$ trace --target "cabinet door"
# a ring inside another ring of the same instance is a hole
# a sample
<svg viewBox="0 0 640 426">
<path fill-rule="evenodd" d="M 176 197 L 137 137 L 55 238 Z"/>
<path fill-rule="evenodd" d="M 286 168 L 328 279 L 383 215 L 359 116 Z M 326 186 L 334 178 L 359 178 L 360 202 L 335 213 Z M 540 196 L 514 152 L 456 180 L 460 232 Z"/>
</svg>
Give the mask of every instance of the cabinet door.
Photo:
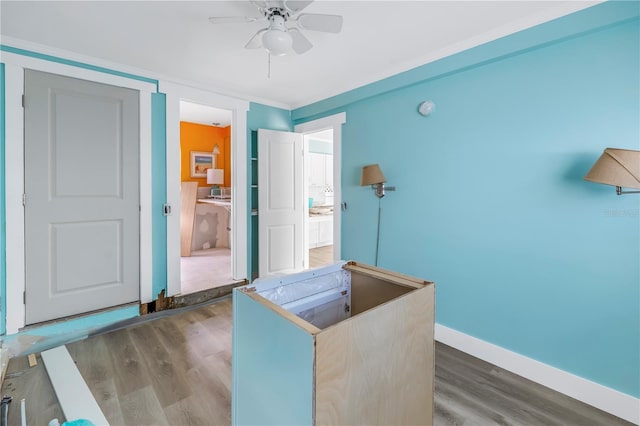
<svg viewBox="0 0 640 426">
<path fill-rule="evenodd" d="M 318 242 L 317 246 L 319 247 L 333 244 L 333 218 L 329 216 L 330 217 L 324 218 L 319 222 L 318 237 Z"/>
<path fill-rule="evenodd" d="M 325 182 L 325 155 L 316 153 L 310 153 L 310 185 L 324 188 Z"/>
<path fill-rule="evenodd" d="M 318 247 L 319 227 L 319 222 L 315 221 L 309 221 L 309 248 L 314 248 Z"/>
<path fill-rule="evenodd" d="M 333 186 L 333 155 L 329 154 L 325 154 L 324 156 L 325 166 L 325 185 L 329 185 Z"/>
</svg>

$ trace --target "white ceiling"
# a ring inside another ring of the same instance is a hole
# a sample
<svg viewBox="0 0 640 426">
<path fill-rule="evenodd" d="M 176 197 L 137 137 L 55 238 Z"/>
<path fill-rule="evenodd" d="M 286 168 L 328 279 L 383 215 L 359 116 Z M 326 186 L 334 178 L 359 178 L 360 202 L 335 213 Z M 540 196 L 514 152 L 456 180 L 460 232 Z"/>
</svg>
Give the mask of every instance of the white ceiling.
<svg viewBox="0 0 640 426">
<path fill-rule="evenodd" d="M 231 111 L 189 102 L 181 101 L 180 104 L 180 121 L 183 121 L 218 127 L 228 127 L 231 123 L 232 115 Z"/>
<path fill-rule="evenodd" d="M 0 30 L 4 44 L 18 43 L 14 39 L 40 44 L 127 66 L 125 70 L 138 71 L 145 76 L 187 82 L 223 93 L 287 108 L 299 107 L 352 89 L 377 80 L 592 5 L 598 1 L 343 1 L 317 0 L 305 9 L 306 13 L 340 14 L 344 17 L 343 31 L 337 35 L 304 30 L 314 47 L 303 55 L 271 58 L 271 78 L 267 77 L 267 54 L 261 50 L 248 50 L 243 47 L 256 31 L 264 26 L 263 22 L 216 25 L 207 22 L 209 16 L 256 15 L 256 7 L 246 1 L 13 1 L 1 0 L 0 5 Z"/>
</svg>

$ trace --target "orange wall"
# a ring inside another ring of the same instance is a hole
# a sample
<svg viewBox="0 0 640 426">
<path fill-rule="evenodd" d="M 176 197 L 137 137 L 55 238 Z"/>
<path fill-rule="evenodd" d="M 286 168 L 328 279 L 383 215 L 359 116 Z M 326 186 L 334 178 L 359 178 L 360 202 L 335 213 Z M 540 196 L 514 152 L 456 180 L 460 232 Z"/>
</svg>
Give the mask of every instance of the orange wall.
<svg viewBox="0 0 640 426">
<path fill-rule="evenodd" d="M 230 170 L 231 163 L 230 158 L 230 126 L 223 128 L 186 122 L 180 122 L 181 169 L 181 181 L 185 182 L 192 181 L 198 182 L 198 186 L 209 186 L 206 182 L 206 178 L 190 178 L 190 151 L 197 151 L 212 152 L 214 145 L 218 144 L 221 153 L 217 157 L 217 168 L 224 168 L 224 184 L 220 186 L 231 187 Z"/>
</svg>

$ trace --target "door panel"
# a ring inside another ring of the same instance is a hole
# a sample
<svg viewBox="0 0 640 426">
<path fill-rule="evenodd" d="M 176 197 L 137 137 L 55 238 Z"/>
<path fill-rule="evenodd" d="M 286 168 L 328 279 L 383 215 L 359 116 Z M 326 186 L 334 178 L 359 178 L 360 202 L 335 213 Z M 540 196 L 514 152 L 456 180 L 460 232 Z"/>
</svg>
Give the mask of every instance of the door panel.
<svg viewBox="0 0 640 426">
<path fill-rule="evenodd" d="M 139 96 L 137 91 L 34 71 L 25 71 L 25 185 L 26 323 L 30 324 L 109 307 L 139 300 Z"/>
<path fill-rule="evenodd" d="M 263 277 L 277 273 L 288 273 L 303 270 L 303 219 L 304 211 L 303 190 L 302 135 L 295 133 L 258 129 L 258 144 L 259 242 L 259 275 Z"/>
</svg>

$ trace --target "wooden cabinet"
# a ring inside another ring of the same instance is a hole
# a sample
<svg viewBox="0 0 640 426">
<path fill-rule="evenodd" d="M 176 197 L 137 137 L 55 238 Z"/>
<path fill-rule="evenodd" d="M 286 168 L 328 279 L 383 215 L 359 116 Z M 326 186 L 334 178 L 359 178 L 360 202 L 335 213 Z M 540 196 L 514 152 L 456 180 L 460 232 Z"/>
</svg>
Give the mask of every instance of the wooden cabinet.
<svg viewBox="0 0 640 426">
<path fill-rule="evenodd" d="M 433 425 L 434 355 L 434 283 L 352 262 L 340 262 L 326 267 L 291 275 L 257 281 L 251 285 L 234 289 L 233 296 L 232 425 L 272 424 L 321 425 Z"/>
</svg>

